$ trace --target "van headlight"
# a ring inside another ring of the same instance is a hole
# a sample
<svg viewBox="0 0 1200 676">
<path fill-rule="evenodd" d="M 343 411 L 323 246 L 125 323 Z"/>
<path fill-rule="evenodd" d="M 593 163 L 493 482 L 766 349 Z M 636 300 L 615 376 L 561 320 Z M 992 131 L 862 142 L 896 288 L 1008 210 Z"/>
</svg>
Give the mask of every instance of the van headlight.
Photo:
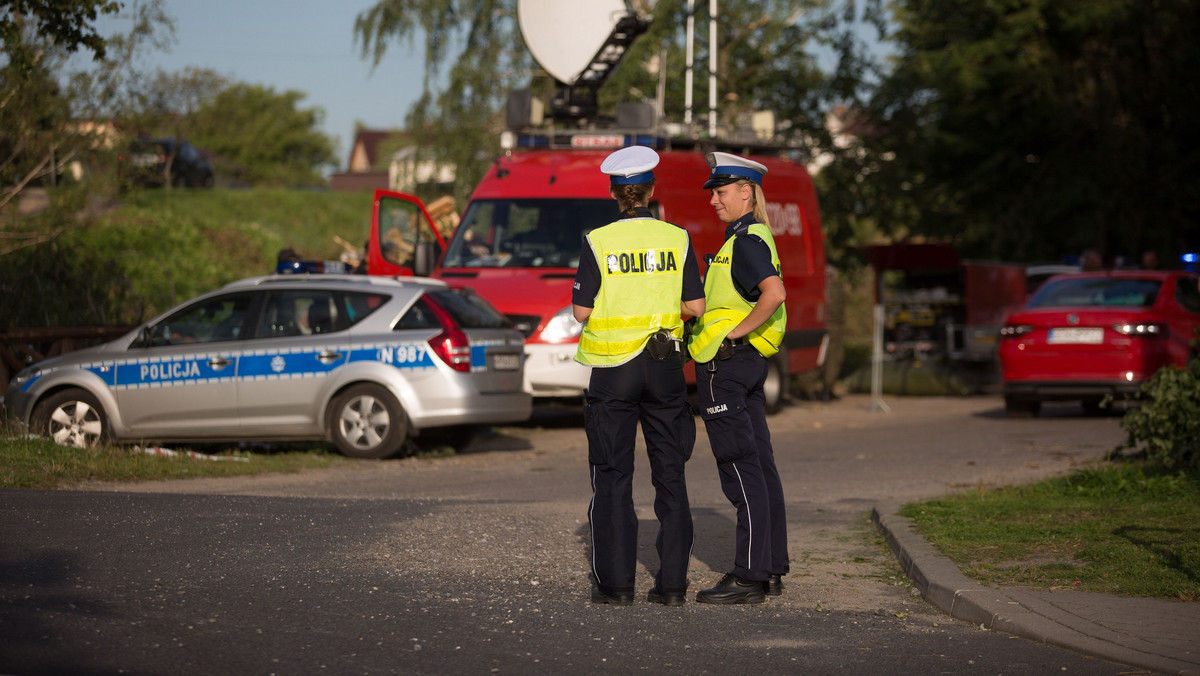
<svg viewBox="0 0 1200 676">
<path fill-rule="evenodd" d="M 560 310 L 548 320 L 545 327 L 541 333 L 541 339 L 547 342 L 564 342 L 576 339 L 581 335 L 583 325 L 575 320 L 572 306 L 567 306 Z"/>
</svg>

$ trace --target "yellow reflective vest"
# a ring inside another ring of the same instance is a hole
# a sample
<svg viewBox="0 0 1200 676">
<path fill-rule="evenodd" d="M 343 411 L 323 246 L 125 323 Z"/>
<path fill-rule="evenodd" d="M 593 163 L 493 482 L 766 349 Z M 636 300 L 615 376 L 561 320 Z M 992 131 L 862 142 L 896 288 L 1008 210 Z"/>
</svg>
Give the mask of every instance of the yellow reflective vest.
<svg viewBox="0 0 1200 676">
<path fill-rule="evenodd" d="M 705 313 L 697 322 L 690 336 L 688 348 L 694 360 L 700 363 L 711 361 L 715 357 L 721 342 L 753 309 L 754 303 L 745 300 L 734 287 L 731 271 L 731 265 L 734 243 L 739 235 L 734 235 L 727 240 L 707 268 L 705 279 Z M 770 357 L 777 353 L 783 338 L 786 324 L 786 310 L 782 304 L 768 320 L 747 336 L 750 343 L 765 357 Z M 767 226 L 757 223 L 749 226 L 747 233 L 760 237 L 769 247 L 774 268 L 780 271 L 780 262 L 773 238 Z"/>
<path fill-rule="evenodd" d="M 668 329 L 676 340 L 682 338 L 681 302 L 684 264 L 688 249 L 688 233 L 677 226 L 654 219 L 638 218 L 618 221 L 592 231 L 586 237 L 590 249 L 598 264 L 601 275 L 601 285 L 592 311 L 583 329 L 576 356 L 577 361 L 586 365 L 601 367 L 616 366 L 633 358 L 643 350 L 649 337 L 661 329 Z"/>
</svg>

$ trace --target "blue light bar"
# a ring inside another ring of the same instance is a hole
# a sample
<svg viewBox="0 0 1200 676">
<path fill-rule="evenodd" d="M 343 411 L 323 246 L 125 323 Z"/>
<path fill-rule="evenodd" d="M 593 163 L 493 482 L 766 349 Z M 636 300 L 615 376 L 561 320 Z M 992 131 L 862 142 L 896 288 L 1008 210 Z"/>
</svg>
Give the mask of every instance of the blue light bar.
<svg viewBox="0 0 1200 676">
<path fill-rule="evenodd" d="M 348 264 L 338 261 L 279 261 L 277 265 L 276 274 L 345 274 L 350 272 Z"/>
</svg>

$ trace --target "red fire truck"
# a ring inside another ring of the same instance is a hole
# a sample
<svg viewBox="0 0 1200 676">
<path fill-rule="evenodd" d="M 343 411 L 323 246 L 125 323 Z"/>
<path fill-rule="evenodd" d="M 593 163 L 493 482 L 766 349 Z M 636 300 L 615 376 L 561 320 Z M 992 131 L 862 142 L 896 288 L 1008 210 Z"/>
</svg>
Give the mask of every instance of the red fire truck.
<svg viewBox="0 0 1200 676">
<path fill-rule="evenodd" d="M 511 319 L 527 337 L 526 389 L 539 397 L 578 397 L 589 380 L 588 368 L 573 361 L 581 326 L 572 317 L 570 296 L 585 232 L 618 219 L 616 203 L 608 194 L 609 183 L 598 167 L 610 150 L 592 150 L 600 141 L 592 138 L 584 151 L 565 148 L 516 150 L 498 160 L 474 190 L 451 240 L 441 238 L 420 200 L 407 194 L 376 191 L 368 257 L 368 273 L 390 275 L 427 274 L 477 291 Z M 811 180 L 802 166 L 778 157 L 750 155 L 768 167 L 765 192 L 770 200 L 769 218 L 781 260 L 782 276 L 787 292 L 788 323 L 783 348 L 774 361 L 767 393 L 773 407 L 777 407 L 791 375 L 817 366 L 825 334 L 824 245 L 817 203 Z M 704 274 L 704 255 L 717 253 L 724 239 L 725 225 L 716 218 L 701 187 L 709 171 L 699 150 L 661 148 L 652 208 L 658 217 L 688 230 Z M 625 135 L 603 134 L 614 149 L 629 142 Z"/>
</svg>

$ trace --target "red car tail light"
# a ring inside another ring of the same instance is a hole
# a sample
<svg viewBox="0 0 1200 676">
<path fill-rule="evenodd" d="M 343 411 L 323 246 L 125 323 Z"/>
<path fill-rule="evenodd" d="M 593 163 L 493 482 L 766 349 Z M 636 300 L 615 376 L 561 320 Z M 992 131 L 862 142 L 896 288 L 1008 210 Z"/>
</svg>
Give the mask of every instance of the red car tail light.
<svg viewBox="0 0 1200 676">
<path fill-rule="evenodd" d="M 471 354 L 468 338 L 445 308 L 441 306 L 432 294 L 426 294 L 424 298 L 443 329 L 440 333 L 429 339 L 428 343 L 433 351 L 440 359 L 454 370 L 462 372 L 469 372 L 471 368 Z"/>
<path fill-rule="evenodd" d="M 470 347 L 466 335 L 456 328 L 450 328 L 429 339 L 428 343 L 434 352 L 444 362 L 456 371 L 469 372 L 471 367 Z"/>
<path fill-rule="evenodd" d="M 1123 335 L 1130 336 L 1157 337 L 1166 337 L 1167 332 L 1167 328 L 1164 324 L 1158 323 L 1126 323 L 1113 325 L 1112 329 Z"/>
<path fill-rule="evenodd" d="M 1026 334 L 1034 330 L 1034 326 L 1022 324 L 1020 325 L 1006 325 L 1001 328 L 1000 335 L 1003 338 L 1015 338 Z"/>
</svg>

